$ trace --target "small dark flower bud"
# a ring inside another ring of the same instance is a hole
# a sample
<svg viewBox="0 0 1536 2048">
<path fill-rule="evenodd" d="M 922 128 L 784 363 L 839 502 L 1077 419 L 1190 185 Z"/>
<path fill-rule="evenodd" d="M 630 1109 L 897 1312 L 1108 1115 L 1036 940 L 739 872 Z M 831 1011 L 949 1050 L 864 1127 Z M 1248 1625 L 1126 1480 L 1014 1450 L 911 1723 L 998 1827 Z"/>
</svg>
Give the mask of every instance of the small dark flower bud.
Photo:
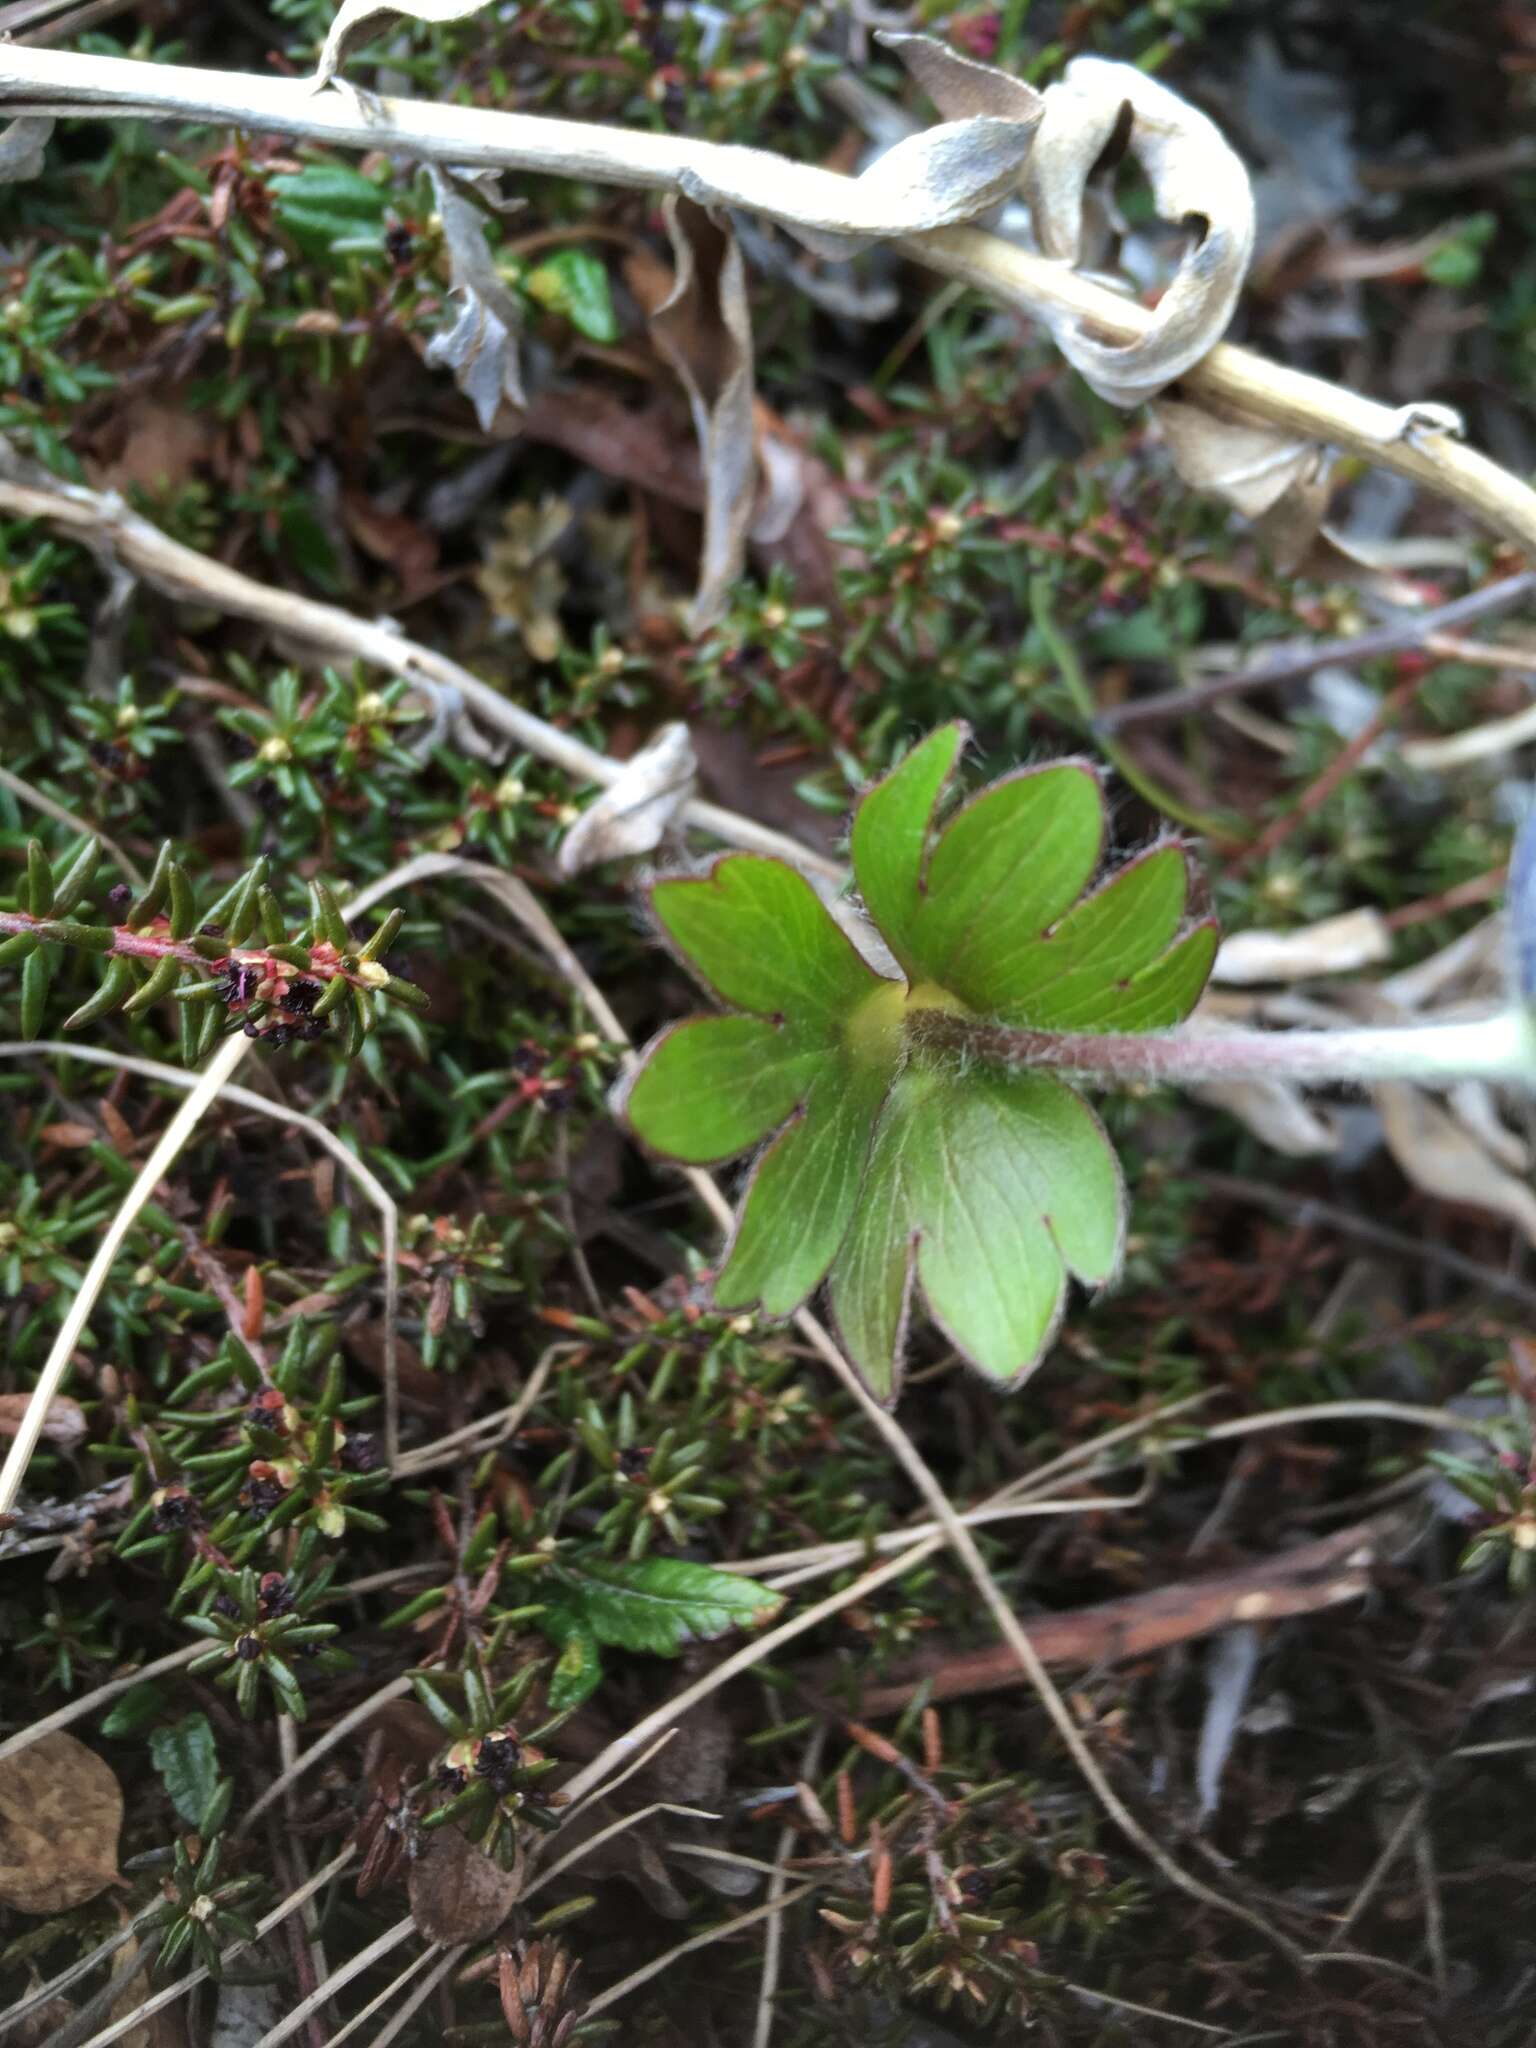
<svg viewBox="0 0 1536 2048">
<path fill-rule="evenodd" d="M 245 1664 L 256 1661 L 262 1656 L 262 1645 L 260 1639 L 254 1634 L 247 1632 L 237 1637 L 234 1647 L 236 1657 Z"/>
<path fill-rule="evenodd" d="M 381 1460 L 376 1438 L 367 1432 L 357 1432 L 348 1436 L 340 1450 L 340 1463 L 343 1469 L 358 1474 L 365 1474 L 378 1469 Z"/>
</svg>

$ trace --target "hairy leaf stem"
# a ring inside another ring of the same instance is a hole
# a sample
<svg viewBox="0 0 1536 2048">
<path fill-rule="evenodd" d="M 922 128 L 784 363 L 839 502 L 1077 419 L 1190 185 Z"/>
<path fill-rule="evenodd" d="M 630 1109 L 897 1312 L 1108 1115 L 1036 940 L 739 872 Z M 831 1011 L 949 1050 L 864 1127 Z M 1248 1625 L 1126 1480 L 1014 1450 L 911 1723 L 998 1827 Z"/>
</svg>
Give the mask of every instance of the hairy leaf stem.
<svg viewBox="0 0 1536 2048">
<path fill-rule="evenodd" d="M 1328 1030 L 1183 1030 L 1167 1033 L 1053 1033 L 1014 1028 L 977 1018 L 929 1009 L 910 1014 L 904 1029 L 912 1047 L 1010 1069 L 1048 1070 L 1105 1086 L 1150 1081 L 1189 1083 L 1258 1079 L 1317 1084 L 1405 1080 L 1442 1083 L 1471 1078 L 1514 1084 L 1536 1092 L 1536 1024 L 1523 1006 L 1516 1005 L 1481 1018 L 1414 1026 Z"/>
</svg>

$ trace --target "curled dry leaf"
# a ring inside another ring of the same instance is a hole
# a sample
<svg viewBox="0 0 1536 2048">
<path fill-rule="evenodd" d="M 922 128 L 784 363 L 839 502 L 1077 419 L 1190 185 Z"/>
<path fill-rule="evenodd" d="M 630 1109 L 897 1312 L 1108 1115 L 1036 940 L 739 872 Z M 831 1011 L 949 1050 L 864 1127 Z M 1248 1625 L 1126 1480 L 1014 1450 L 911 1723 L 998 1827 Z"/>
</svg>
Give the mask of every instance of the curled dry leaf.
<svg viewBox="0 0 1536 2048">
<path fill-rule="evenodd" d="M 41 1434 L 43 1439 L 67 1450 L 75 1448 L 87 1434 L 87 1417 L 77 1400 L 63 1395 L 55 1395 L 48 1407 Z M 30 1404 L 30 1396 L 23 1394 L 0 1395 L 0 1436 L 15 1436 Z"/>
<path fill-rule="evenodd" d="M 1516 1226 L 1531 1244 L 1536 1245 L 1536 1195 L 1525 1180 L 1510 1174 L 1454 1115 L 1427 1093 L 1407 1083 L 1385 1083 L 1372 1090 L 1388 1148 L 1406 1177 L 1426 1194 L 1503 1217 Z"/>
<path fill-rule="evenodd" d="M 687 725 L 674 721 L 664 726 L 627 764 L 621 776 L 588 808 L 566 834 L 559 849 L 558 866 L 562 875 L 571 876 L 599 862 L 651 852 L 660 843 L 675 815 L 695 792 L 697 765 Z"/>
<path fill-rule="evenodd" d="M 451 1824 L 432 1833 L 424 1853 L 410 1865 L 408 1892 L 411 1914 L 419 1931 L 429 1940 L 448 1946 L 488 1939 L 504 1921 L 521 1893 L 521 1866 L 506 1871 Z"/>
<path fill-rule="evenodd" d="M 674 195 L 666 204 L 666 221 L 674 253 L 675 275 L 672 290 L 650 319 L 651 338 L 685 386 L 698 438 L 705 490 L 703 547 L 698 588 L 688 620 L 691 633 L 704 632 L 722 616 L 741 568 L 756 489 L 752 343 L 742 252 L 728 225 L 694 200 Z"/>
<path fill-rule="evenodd" d="M 450 325 L 435 334 L 425 350 L 428 365 L 451 367 L 461 390 L 472 402 L 482 431 L 489 431 L 504 399 L 521 409 L 526 403 L 521 377 L 517 341 L 522 316 L 518 302 L 497 271 L 486 240 L 483 220 L 476 206 L 456 189 L 450 177 L 435 165 L 428 166 L 449 255 L 452 291 L 459 300 L 459 312 Z"/>
<path fill-rule="evenodd" d="M 340 63 L 344 42 L 363 24 L 382 14 L 406 16 L 422 22 L 437 24 L 463 19 L 479 11 L 487 4 L 487 0 L 343 0 L 326 34 L 316 72 L 310 83 L 311 91 L 320 91 L 332 80 Z"/>
<path fill-rule="evenodd" d="M 1219 339 L 1232 316 L 1254 244 L 1254 204 L 1247 170 L 1211 120 L 1175 93 L 1130 64 L 1083 56 L 1070 62 L 1063 79 L 1049 88 L 1023 180 L 1038 243 L 1045 254 L 1075 266 L 1084 259 L 1085 205 L 1090 177 L 1103 154 L 1121 141 L 1144 171 L 1159 218 L 1190 230 L 1190 243 L 1144 338 L 1115 345 L 1096 338 L 1076 316 L 1062 316 L 1052 326 L 1058 346 L 1095 390 L 1113 403 L 1133 406 L 1183 376 Z"/>
<path fill-rule="evenodd" d="M 1253 522 L 1281 568 L 1294 568 L 1308 552 L 1326 514 L 1329 494 L 1328 458 L 1315 444 L 1212 406 L 1162 397 L 1151 408 L 1177 473 L 1190 485 L 1223 498 Z"/>
<path fill-rule="evenodd" d="M 777 222 L 817 255 L 848 257 L 870 243 L 955 225 L 977 218 L 1016 191 L 1044 108 L 1044 97 L 1008 74 L 967 60 L 930 37 L 890 36 L 884 39 L 947 117 L 941 123 L 898 141 L 858 176 L 844 181 L 836 204 L 828 205 L 829 183 L 824 172 L 751 148 L 715 149 L 708 178 L 686 169 L 679 179 L 679 191 L 700 206 L 739 206 Z"/>
<path fill-rule="evenodd" d="M 0 1762 L 0 1903 L 27 1914 L 55 1914 L 85 1903 L 118 1882 L 117 1846 L 123 1815 L 123 1795 L 113 1772 L 101 1758 L 72 1735 L 55 1731 Z"/>
<path fill-rule="evenodd" d="M 23 116 L 13 120 L 0 131 L 0 184 L 26 181 L 39 175 L 43 168 L 45 152 L 55 124 L 51 117 Z"/>
<path fill-rule="evenodd" d="M 1288 932 L 1250 930 L 1234 934 L 1221 942 L 1211 974 L 1212 983 L 1243 986 L 1265 983 L 1288 983 L 1355 970 L 1387 961 L 1392 953 L 1392 935 L 1380 913 L 1367 906 Z"/>
</svg>

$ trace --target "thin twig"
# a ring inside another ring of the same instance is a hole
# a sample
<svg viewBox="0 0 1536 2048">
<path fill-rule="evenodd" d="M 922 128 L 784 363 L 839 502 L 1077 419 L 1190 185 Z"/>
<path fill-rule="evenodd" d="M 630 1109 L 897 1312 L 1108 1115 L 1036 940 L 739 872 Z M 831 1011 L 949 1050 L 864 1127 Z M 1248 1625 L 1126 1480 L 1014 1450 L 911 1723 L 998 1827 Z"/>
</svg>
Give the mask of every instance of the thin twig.
<svg viewBox="0 0 1536 2048">
<path fill-rule="evenodd" d="M 83 2048 L 106 2048 L 207 1979 L 211 1971 L 201 1965 L 153 1995 L 83 2043 Z M 350 1844 L 312 1876 L 308 1882 L 283 1900 L 256 1924 L 257 1939 L 269 1933 L 335 1877 L 353 1858 L 356 1852 Z M 224 1950 L 219 1961 L 222 1969 L 232 1962 L 250 1945 L 238 1940 Z"/>
<path fill-rule="evenodd" d="M 303 1751 L 286 1760 L 280 1773 L 241 1816 L 233 1830 L 238 1839 L 278 1797 L 286 1795 L 301 1777 L 385 1705 L 409 1694 L 412 1688 L 409 1678 L 403 1676 L 392 1681 L 344 1715 Z"/>
<path fill-rule="evenodd" d="M 316 1987 L 314 1991 L 260 2037 L 254 2048 L 277 2048 L 293 2034 L 339 1990 L 416 1932 L 414 1919 L 408 1914 L 352 1956 Z"/>
<path fill-rule="evenodd" d="M 593 1998 L 585 2008 L 585 2017 L 593 2017 L 615 2004 L 685 1955 L 723 1940 L 761 1921 L 782 1913 L 820 1888 L 820 1880 L 801 1885 L 795 1890 L 770 1898 L 751 1910 L 690 1937 L 631 1973 Z"/>
<path fill-rule="evenodd" d="M 623 765 L 535 716 L 453 661 L 387 625 L 361 620 L 336 607 L 258 582 L 171 539 L 115 496 L 53 479 L 17 481 L 0 467 L 0 509 L 15 516 L 38 518 L 127 564 L 148 584 L 172 596 L 194 598 L 336 658 L 359 661 L 396 676 L 432 697 L 463 705 L 480 724 L 583 783 L 611 784 L 623 771 Z M 840 882 L 845 872 L 839 864 L 787 837 L 719 806 L 694 799 L 680 812 L 685 822 L 727 844 L 776 856 Z M 0 79 L 11 53 L 0 46 Z"/>
<path fill-rule="evenodd" d="M 0 786 L 31 807 L 85 837 L 96 839 L 109 852 L 119 868 L 136 889 L 143 889 L 146 878 L 142 871 L 118 843 L 98 827 L 90 825 L 42 791 L 4 767 L 0 767 Z"/>
<path fill-rule="evenodd" d="M 1412 615 L 1376 631 L 1302 648 L 1282 650 L 1231 673 L 1190 687 L 1133 700 L 1100 713 L 1097 723 L 1100 733 L 1181 717 L 1231 697 L 1302 680 L 1326 666 L 1359 666 L 1364 662 L 1416 649 L 1438 631 L 1504 613 L 1536 592 L 1536 571 L 1513 575 L 1450 603 Z"/>
<path fill-rule="evenodd" d="M 769 1919 L 764 1940 L 764 1951 L 752 2048 L 770 2048 L 776 1994 L 782 1954 L 783 1923 L 782 1910 Z M 796 1844 L 796 1828 L 789 1822 L 780 1829 L 766 1902 L 781 1907 L 789 1879 L 788 1860 Z M 814 1728 L 801 1759 L 799 1777 L 802 1782 L 812 1782 L 818 1770 L 827 1732 L 825 1721 Z"/>
</svg>

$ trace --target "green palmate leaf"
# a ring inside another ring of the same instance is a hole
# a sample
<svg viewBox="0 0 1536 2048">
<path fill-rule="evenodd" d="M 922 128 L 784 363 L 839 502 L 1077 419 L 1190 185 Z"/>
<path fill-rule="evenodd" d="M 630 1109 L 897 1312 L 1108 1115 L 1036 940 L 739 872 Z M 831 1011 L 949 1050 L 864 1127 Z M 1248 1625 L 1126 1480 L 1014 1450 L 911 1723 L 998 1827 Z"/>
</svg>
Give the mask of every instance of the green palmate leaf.
<svg viewBox="0 0 1536 2048">
<path fill-rule="evenodd" d="M 879 988 L 879 979 L 839 929 L 805 877 L 778 860 L 752 855 L 727 855 L 705 877 L 661 881 L 652 890 L 652 904 L 661 925 L 685 959 L 724 1001 L 742 1010 L 835 1031 L 852 1006 Z"/>
<path fill-rule="evenodd" d="M 710 1163 L 737 1155 L 783 1123 L 805 1095 L 825 1054 L 821 1039 L 759 1015 L 694 1018 L 671 1028 L 653 1048 L 629 1098 L 630 1114 L 656 1149 L 690 1163 Z"/>
<path fill-rule="evenodd" d="M 593 1558 L 577 1564 L 561 1560 L 547 1575 L 555 1596 L 550 1608 L 567 1644 L 575 1634 L 586 1634 L 597 1644 L 673 1657 L 689 1642 L 712 1640 L 736 1628 L 753 1628 L 773 1618 L 784 1605 L 783 1597 L 742 1576 L 681 1559 L 657 1557 L 634 1561 Z M 540 1622 L 551 1633 L 548 1614 Z"/>
<path fill-rule="evenodd" d="M 1217 940 L 1212 921 L 1191 921 L 1189 864 L 1179 845 L 1157 844 L 1091 888 L 1105 845 L 1105 804 L 1097 772 L 1076 760 L 1021 771 L 983 790 L 939 829 L 935 820 L 967 735 L 958 723 L 932 734 L 861 801 L 851 833 L 854 874 L 865 910 L 903 975 L 887 980 L 866 963 L 805 880 L 776 859 L 732 854 L 705 877 L 662 881 L 652 891 L 657 917 L 675 949 L 737 1015 L 691 1020 L 664 1032 L 648 1051 L 625 1105 L 634 1130 L 657 1151 L 698 1164 L 763 1143 L 714 1292 L 719 1306 L 788 1314 L 830 1273 L 833 1310 L 850 1355 L 882 1396 L 894 1397 L 914 1288 L 956 1347 L 992 1380 L 1014 1382 L 1038 1360 L 1063 1311 L 1069 1276 L 1098 1287 L 1115 1277 L 1124 1231 L 1124 1196 L 1115 1155 L 1097 1119 L 1073 1089 L 1048 1072 L 985 1067 L 963 1049 L 965 1019 L 1027 1033 L 1110 1033 L 1163 1028 L 1186 1017 L 1204 986 Z M 953 1020 L 959 1051 L 907 1029 L 927 1011 Z"/>
<path fill-rule="evenodd" d="M 150 1737 L 150 1757 L 181 1820 L 190 1828 L 198 1828 L 218 1786 L 219 1776 L 214 1734 L 205 1714 L 193 1713 L 173 1725 L 157 1728 Z"/>
<path fill-rule="evenodd" d="M 944 1073 L 913 1066 L 900 1075 L 885 1102 L 850 1233 L 832 1271 L 831 1298 L 839 1330 L 877 1392 L 892 1394 L 914 1264 L 929 1310 L 957 1348 L 992 1378 L 1014 1381 L 1038 1359 L 1063 1310 L 1068 1271 L 1089 1284 L 1105 1284 L 1118 1268 L 1125 1205 L 1117 1160 L 1097 1118 L 1079 1096 L 1053 1077 L 1041 1074 Z"/>
</svg>

